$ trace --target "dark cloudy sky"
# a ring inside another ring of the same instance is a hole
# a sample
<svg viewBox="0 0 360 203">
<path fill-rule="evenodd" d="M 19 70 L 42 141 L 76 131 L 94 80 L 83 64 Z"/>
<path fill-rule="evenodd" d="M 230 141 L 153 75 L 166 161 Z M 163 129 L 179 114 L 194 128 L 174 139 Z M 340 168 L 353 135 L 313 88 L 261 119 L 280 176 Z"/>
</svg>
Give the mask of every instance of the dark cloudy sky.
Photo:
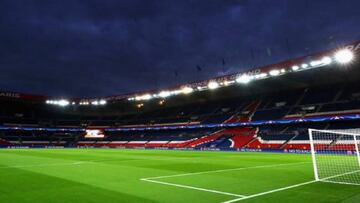
<svg viewBox="0 0 360 203">
<path fill-rule="evenodd" d="M 0 89 L 57 96 L 101 96 L 121 94 L 141 90 L 158 88 L 199 79 L 203 79 L 243 70 L 258 65 L 262 65 L 338 45 L 342 43 L 360 39 L 360 0 L 177 0 L 20 0 L 0 0 Z M 196 70 L 197 64 L 202 67 L 201 73 Z M 223 57 L 225 61 L 225 69 L 221 68 Z"/>
</svg>

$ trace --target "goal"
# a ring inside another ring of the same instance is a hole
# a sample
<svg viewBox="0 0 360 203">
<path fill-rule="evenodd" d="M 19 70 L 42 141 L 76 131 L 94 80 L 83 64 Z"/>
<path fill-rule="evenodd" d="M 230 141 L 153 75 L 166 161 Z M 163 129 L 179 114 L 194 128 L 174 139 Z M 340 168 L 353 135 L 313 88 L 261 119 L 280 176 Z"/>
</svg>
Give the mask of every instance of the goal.
<svg viewBox="0 0 360 203">
<path fill-rule="evenodd" d="M 360 185 L 360 157 L 359 153 L 360 143 L 360 129 L 334 130 L 325 130 L 309 129 L 309 136 L 311 148 L 311 152 L 314 171 L 315 180 L 319 181 L 335 183 L 356 185 Z"/>
</svg>

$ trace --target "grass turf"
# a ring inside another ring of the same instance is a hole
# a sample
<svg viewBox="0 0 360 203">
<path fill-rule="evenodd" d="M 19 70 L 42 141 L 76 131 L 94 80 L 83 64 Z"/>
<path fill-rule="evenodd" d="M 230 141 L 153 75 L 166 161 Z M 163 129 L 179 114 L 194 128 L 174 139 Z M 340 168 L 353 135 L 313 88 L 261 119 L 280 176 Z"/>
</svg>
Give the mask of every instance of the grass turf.
<svg viewBox="0 0 360 203">
<path fill-rule="evenodd" d="M 239 198 L 230 195 L 181 187 L 181 186 L 197 188 L 247 196 L 314 180 L 310 155 L 259 153 L 227 152 L 164 151 L 158 150 L 91 149 L 2 149 L 0 153 L 0 202 L 222 202 Z M 360 186 L 345 185 L 317 182 L 302 186 L 255 197 L 241 201 L 243 202 L 360 202 Z M 160 176 L 169 176 L 152 180 L 160 181 L 164 184 L 145 181 L 140 179 Z M 164 185 L 168 183 L 180 186 Z M 172 176 L 178 174 L 186 174 L 188 175 Z"/>
</svg>

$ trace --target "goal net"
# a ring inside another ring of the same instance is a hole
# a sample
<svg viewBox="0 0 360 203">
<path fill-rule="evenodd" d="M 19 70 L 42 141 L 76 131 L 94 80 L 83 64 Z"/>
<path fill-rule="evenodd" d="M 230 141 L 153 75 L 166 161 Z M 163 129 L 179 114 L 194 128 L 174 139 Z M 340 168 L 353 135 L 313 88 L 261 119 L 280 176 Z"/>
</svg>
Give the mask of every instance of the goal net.
<svg viewBox="0 0 360 203">
<path fill-rule="evenodd" d="M 330 182 L 335 183 L 356 185 L 360 185 L 360 158 L 359 154 L 360 142 L 360 129 L 336 130 L 323 130 L 309 129 L 309 134 L 315 178 L 318 181 Z"/>
</svg>

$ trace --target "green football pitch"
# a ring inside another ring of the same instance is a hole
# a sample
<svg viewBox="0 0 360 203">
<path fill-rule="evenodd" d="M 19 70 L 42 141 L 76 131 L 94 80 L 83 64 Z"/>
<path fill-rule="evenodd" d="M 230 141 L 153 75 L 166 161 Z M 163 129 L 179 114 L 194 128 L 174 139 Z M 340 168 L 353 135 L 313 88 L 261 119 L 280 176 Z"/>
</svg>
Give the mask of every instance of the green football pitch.
<svg viewBox="0 0 360 203">
<path fill-rule="evenodd" d="M 311 159 L 310 155 L 264 153 L 184 151 L 147 150 L 102 149 L 1 149 L 0 154 L 0 203 L 18 202 L 131 202 L 259 202 L 360 202 L 360 186 L 326 183 L 314 181 Z"/>
</svg>

